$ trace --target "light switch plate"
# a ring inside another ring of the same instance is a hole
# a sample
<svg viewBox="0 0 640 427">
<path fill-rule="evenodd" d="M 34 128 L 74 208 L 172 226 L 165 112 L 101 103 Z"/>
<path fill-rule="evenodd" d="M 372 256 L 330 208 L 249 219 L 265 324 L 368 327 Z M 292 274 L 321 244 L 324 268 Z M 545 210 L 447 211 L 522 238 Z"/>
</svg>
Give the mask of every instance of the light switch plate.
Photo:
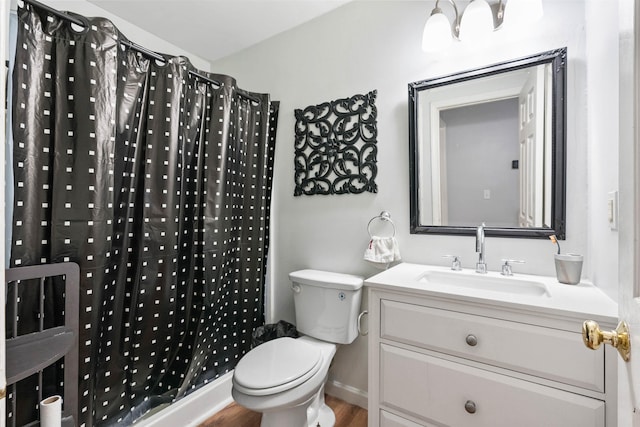
<svg viewBox="0 0 640 427">
<path fill-rule="evenodd" d="M 608 192 L 607 207 L 607 215 L 609 226 L 611 230 L 618 230 L 618 191 Z"/>
</svg>

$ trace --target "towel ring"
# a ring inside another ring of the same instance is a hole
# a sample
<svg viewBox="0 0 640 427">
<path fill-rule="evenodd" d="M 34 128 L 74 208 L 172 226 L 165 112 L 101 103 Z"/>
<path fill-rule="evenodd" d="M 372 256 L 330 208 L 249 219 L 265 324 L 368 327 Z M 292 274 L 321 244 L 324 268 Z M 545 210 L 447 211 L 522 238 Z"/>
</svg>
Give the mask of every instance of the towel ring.
<svg viewBox="0 0 640 427">
<path fill-rule="evenodd" d="M 393 233 L 391 237 L 395 237 L 396 232 L 396 228 L 394 223 L 391 219 L 391 215 L 386 211 L 382 211 L 379 215 L 374 217 L 370 219 L 367 226 L 367 230 L 370 237 L 370 238 L 374 238 L 371 232 L 371 225 L 373 221 L 378 219 L 382 221 L 386 221 L 390 223 L 393 228 Z"/>
</svg>

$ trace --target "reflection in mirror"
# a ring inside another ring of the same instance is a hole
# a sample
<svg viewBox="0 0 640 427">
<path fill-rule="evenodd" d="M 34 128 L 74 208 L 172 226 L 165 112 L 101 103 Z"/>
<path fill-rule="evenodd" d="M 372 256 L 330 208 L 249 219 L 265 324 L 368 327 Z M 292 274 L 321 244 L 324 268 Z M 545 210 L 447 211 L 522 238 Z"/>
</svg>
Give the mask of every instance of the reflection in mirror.
<svg viewBox="0 0 640 427">
<path fill-rule="evenodd" d="M 432 188 L 432 197 L 425 196 L 420 199 L 424 203 L 422 223 L 438 225 L 471 225 L 485 222 L 488 226 L 519 227 L 518 178 L 520 171 L 517 138 L 518 129 L 517 100 L 510 98 L 471 105 L 446 109 L 440 112 L 439 138 L 432 138 L 433 150 L 439 149 L 439 163 L 433 167 L 440 167 L 439 186 Z M 477 209 L 468 209 L 470 203 Z"/>
<path fill-rule="evenodd" d="M 412 83 L 409 87 L 411 176 L 411 233 L 473 234 L 477 225 L 484 222 L 487 226 L 487 235 L 519 237 L 543 237 L 553 234 L 564 238 L 565 72 L 566 48 L 534 56 L 439 78 Z"/>
</svg>

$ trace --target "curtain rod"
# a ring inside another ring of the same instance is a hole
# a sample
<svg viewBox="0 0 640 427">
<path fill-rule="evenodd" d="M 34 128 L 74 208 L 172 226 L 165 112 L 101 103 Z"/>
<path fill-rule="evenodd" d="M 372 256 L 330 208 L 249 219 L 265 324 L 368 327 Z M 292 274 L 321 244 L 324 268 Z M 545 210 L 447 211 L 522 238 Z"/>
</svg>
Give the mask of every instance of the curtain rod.
<svg viewBox="0 0 640 427">
<path fill-rule="evenodd" d="M 58 17 L 85 28 L 87 23 L 72 16 L 67 13 L 58 10 L 35 0 L 21 0 L 25 2 L 40 8 Z M 145 48 L 133 42 L 123 39 L 119 39 L 118 41 L 126 46 L 135 50 L 157 61 L 166 62 L 165 57 L 160 54 Z M 189 74 L 195 77 L 217 86 L 223 86 L 220 82 L 209 78 L 189 69 Z M 239 93 L 238 95 L 246 98 L 256 103 L 261 103 L 261 100 L 250 95 Z"/>
<path fill-rule="evenodd" d="M 25 3 L 29 3 L 43 9 L 48 12 L 56 16 L 71 22 L 77 25 L 84 27 L 86 26 L 86 22 L 84 22 L 64 12 L 55 9 L 49 6 L 39 2 L 35 0 L 21 0 Z"/>
</svg>

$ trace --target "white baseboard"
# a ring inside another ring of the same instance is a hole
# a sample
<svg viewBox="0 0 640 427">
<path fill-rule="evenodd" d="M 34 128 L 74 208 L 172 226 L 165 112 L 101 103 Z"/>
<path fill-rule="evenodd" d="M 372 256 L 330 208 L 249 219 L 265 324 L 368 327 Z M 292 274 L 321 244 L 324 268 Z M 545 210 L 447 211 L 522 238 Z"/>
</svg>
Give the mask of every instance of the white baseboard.
<svg viewBox="0 0 640 427">
<path fill-rule="evenodd" d="M 137 427 L 159 427 L 174 426 L 195 427 L 225 407 L 233 401 L 231 394 L 233 370 L 205 386 L 161 410 L 148 418 L 134 424 Z"/>
<path fill-rule="evenodd" d="M 325 393 L 338 398 L 346 402 L 360 407 L 367 410 L 368 404 L 368 392 L 359 389 L 339 382 L 334 380 L 328 380 L 325 385 Z"/>
<path fill-rule="evenodd" d="M 143 420 L 135 423 L 135 427 L 159 427 L 174 426 L 195 427 L 221 410 L 233 401 L 231 395 L 233 370 L 216 380 Z M 325 385 L 325 392 L 348 403 L 367 409 L 368 396 L 366 392 L 351 386 L 330 379 Z"/>
</svg>

